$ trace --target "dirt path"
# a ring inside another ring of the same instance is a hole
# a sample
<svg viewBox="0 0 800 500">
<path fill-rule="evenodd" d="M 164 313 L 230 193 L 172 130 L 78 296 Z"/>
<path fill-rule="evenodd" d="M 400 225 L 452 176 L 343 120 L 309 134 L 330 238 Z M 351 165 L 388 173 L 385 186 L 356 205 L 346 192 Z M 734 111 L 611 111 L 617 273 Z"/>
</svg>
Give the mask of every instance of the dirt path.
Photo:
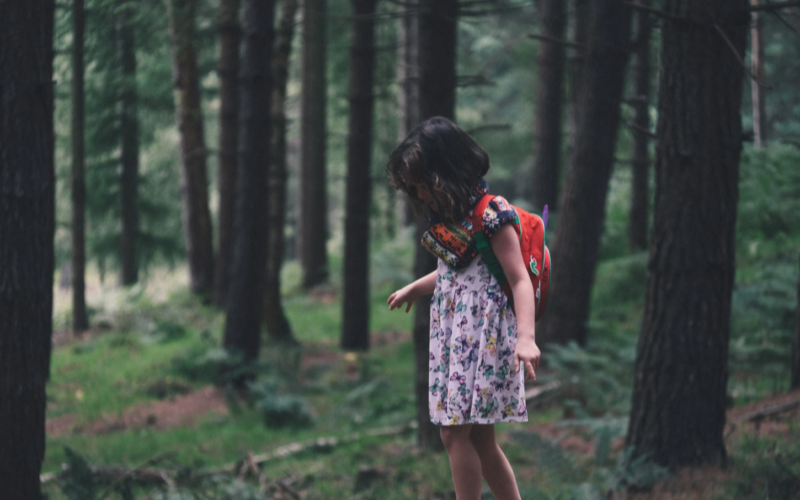
<svg viewBox="0 0 800 500">
<path fill-rule="evenodd" d="M 126 409 L 121 416 L 103 416 L 90 422 L 80 425 L 75 415 L 69 415 L 47 420 L 46 431 L 48 436 L 55 437 L 71 433 L 98 435 L 138 428 L 146 427 L 158 430 L 164 430 L 179 426 L 190 426 L 197 419 L 212 413 L 220 415 L 228 415 L 228 410 L 224 392 L 214 386 L 205 388 L 180 396 L 161 401 L 143 403 Z"/>
</svg>

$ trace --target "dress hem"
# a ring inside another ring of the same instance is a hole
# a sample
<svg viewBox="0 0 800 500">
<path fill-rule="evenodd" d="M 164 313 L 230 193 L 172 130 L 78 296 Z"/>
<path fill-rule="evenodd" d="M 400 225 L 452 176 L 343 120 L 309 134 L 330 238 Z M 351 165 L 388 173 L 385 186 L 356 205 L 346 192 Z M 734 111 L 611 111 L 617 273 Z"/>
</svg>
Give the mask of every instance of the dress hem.
<svg viewBox="0 0 800 500">
<path fill-rule="evenodd" d="M 431 423 L 439 427 L 449 427 L 461 425 L 477 424 L 482 425 L 490 425 L 498 423 L 523 423 L 528 422 L 527 414 L 525 417 L 521 417 L 500 419 L 478 419 L 474 421 L 459 422 L 457 423 L 438 423 L 431 419 Z"/>
</svg>

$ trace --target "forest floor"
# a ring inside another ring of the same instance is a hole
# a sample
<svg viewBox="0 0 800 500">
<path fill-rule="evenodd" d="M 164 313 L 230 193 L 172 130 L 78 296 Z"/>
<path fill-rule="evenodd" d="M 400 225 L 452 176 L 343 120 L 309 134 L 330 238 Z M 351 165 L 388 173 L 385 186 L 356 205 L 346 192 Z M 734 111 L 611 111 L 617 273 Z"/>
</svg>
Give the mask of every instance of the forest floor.
<svg viewBox="0 0 800 500">
<path fill-rule="evenodd" d="M 56 290 L 56 329 L 48 395 L 47 450 L 44 467 L 45 489 L 51 500 L 70 499 L 55 479 L 73 450 L 94 466 L 120 466 L 140 473 L 143 467 L 166 472 L 170 481 L 134 487 L 135 496 L 113 491 L 108 498 L 170 498 L 170 491 L 194 491 L 174 484 L 185 470 L 201 475 L 228 467 L 234 473 L 214 477 L 213 489 L 205 482 L 202 498 L 322 500 L 355 499 L 452 499 L 453 495 L 448 461 L 442 453 L 419 450 L 411 423 L 414 419 L 411 315 L 387 311 L 384 302 L 393 285 L 376 286 L 372 303 L 372 347 L 367 354 L 343 353 L 338 348 L 340 301 L 330 288 L 314 294 L 288 294 L 284 307 L 303 348 L 298 368 L 287 361 L 291 355 L 265 344 L 257 383 L 248 400 L 214 386 L 223 320 L 222 313 L 189 294 L 180 269 L 128 291 L 99 286 L 92 293 L 94 329 L 75 337 L 66 331 L 67 318 L 59 307 L 68 302 L 68 291 Z M 725 466 L 688 469 L 669 474 L 643 461 L 632 466 L 625 461 L 624 436 L 630 391 L 626 386 L 642 304 L 632 300 L 605 301 L 611 290 L 634 295 L 618 281 L 641 275 L 645 260 L 639 257 L 601 266 L 593 307 L 593 329 L 610 343 L 588 351 L 576 348 L 549 353 L 551 363 L 529 387 L 531 395 L 529 424 L 498 427 L 498 438 L 517 474 L 524 500 L 598 499 L 637 500 L 800 498 L 800 392 L 788 392 L 775 376 L 736 372 L 731 377 L 733 404 L 727 414 L 726 443 L 730 458 Z M 252 468 L 246 464 L 254 458 L 265 460 Z M 621 338 L 603 331 L 623 331 Z M 279 421 L 288 414 L 295 422 Z M 493 498 L 486 488 L 483 498 Z M 299 423 L 307 415 L 310 424 Z"/>
</svg>

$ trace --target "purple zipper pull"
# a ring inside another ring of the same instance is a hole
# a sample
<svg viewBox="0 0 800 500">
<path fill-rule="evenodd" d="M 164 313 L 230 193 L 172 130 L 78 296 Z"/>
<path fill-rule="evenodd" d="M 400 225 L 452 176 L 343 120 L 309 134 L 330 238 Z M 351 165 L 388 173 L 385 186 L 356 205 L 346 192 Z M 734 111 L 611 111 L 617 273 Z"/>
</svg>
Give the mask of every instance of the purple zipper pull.
<svg viewBox="0 0 800 500">
<path fill-rule="evenodd" d="M 548 205 L 545 205 L 543 209 L 542 219 L 545 227 L 547 226 L 548 217 L 549 213 Z"/>
</svg>

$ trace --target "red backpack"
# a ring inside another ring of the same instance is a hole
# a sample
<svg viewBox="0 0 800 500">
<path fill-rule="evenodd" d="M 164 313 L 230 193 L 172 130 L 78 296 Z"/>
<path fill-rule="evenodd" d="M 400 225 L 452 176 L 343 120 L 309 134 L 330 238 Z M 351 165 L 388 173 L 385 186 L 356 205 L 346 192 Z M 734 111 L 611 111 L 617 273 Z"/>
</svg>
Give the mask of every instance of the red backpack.
<svg viewBox="0 0 800 500">
<path fill-rule="evenodd" d="M 541 318 L 546 308 L 549 290 L 550 272 L 550 253 L 545 243 L 545 229 L 548 217 L 548 208 L 545 204 L 542 217 L 530 213 L 518 207 L 513 206 L 519 216 L 516 222 L 519 231 L 520 247 L 533 288 L 536 301 L 535 314 L 536 322 Z M 489 242 L 484 234 L 482 217 L 488 204 L 496 196 L 486 194 L 477 204 L 470 219 L 473 226 L 477 248 L 488 268 L 492 273 L 513 305 L 513 299 L 510 285 L 498 260 L 492 251 Z"/>
</svg>

